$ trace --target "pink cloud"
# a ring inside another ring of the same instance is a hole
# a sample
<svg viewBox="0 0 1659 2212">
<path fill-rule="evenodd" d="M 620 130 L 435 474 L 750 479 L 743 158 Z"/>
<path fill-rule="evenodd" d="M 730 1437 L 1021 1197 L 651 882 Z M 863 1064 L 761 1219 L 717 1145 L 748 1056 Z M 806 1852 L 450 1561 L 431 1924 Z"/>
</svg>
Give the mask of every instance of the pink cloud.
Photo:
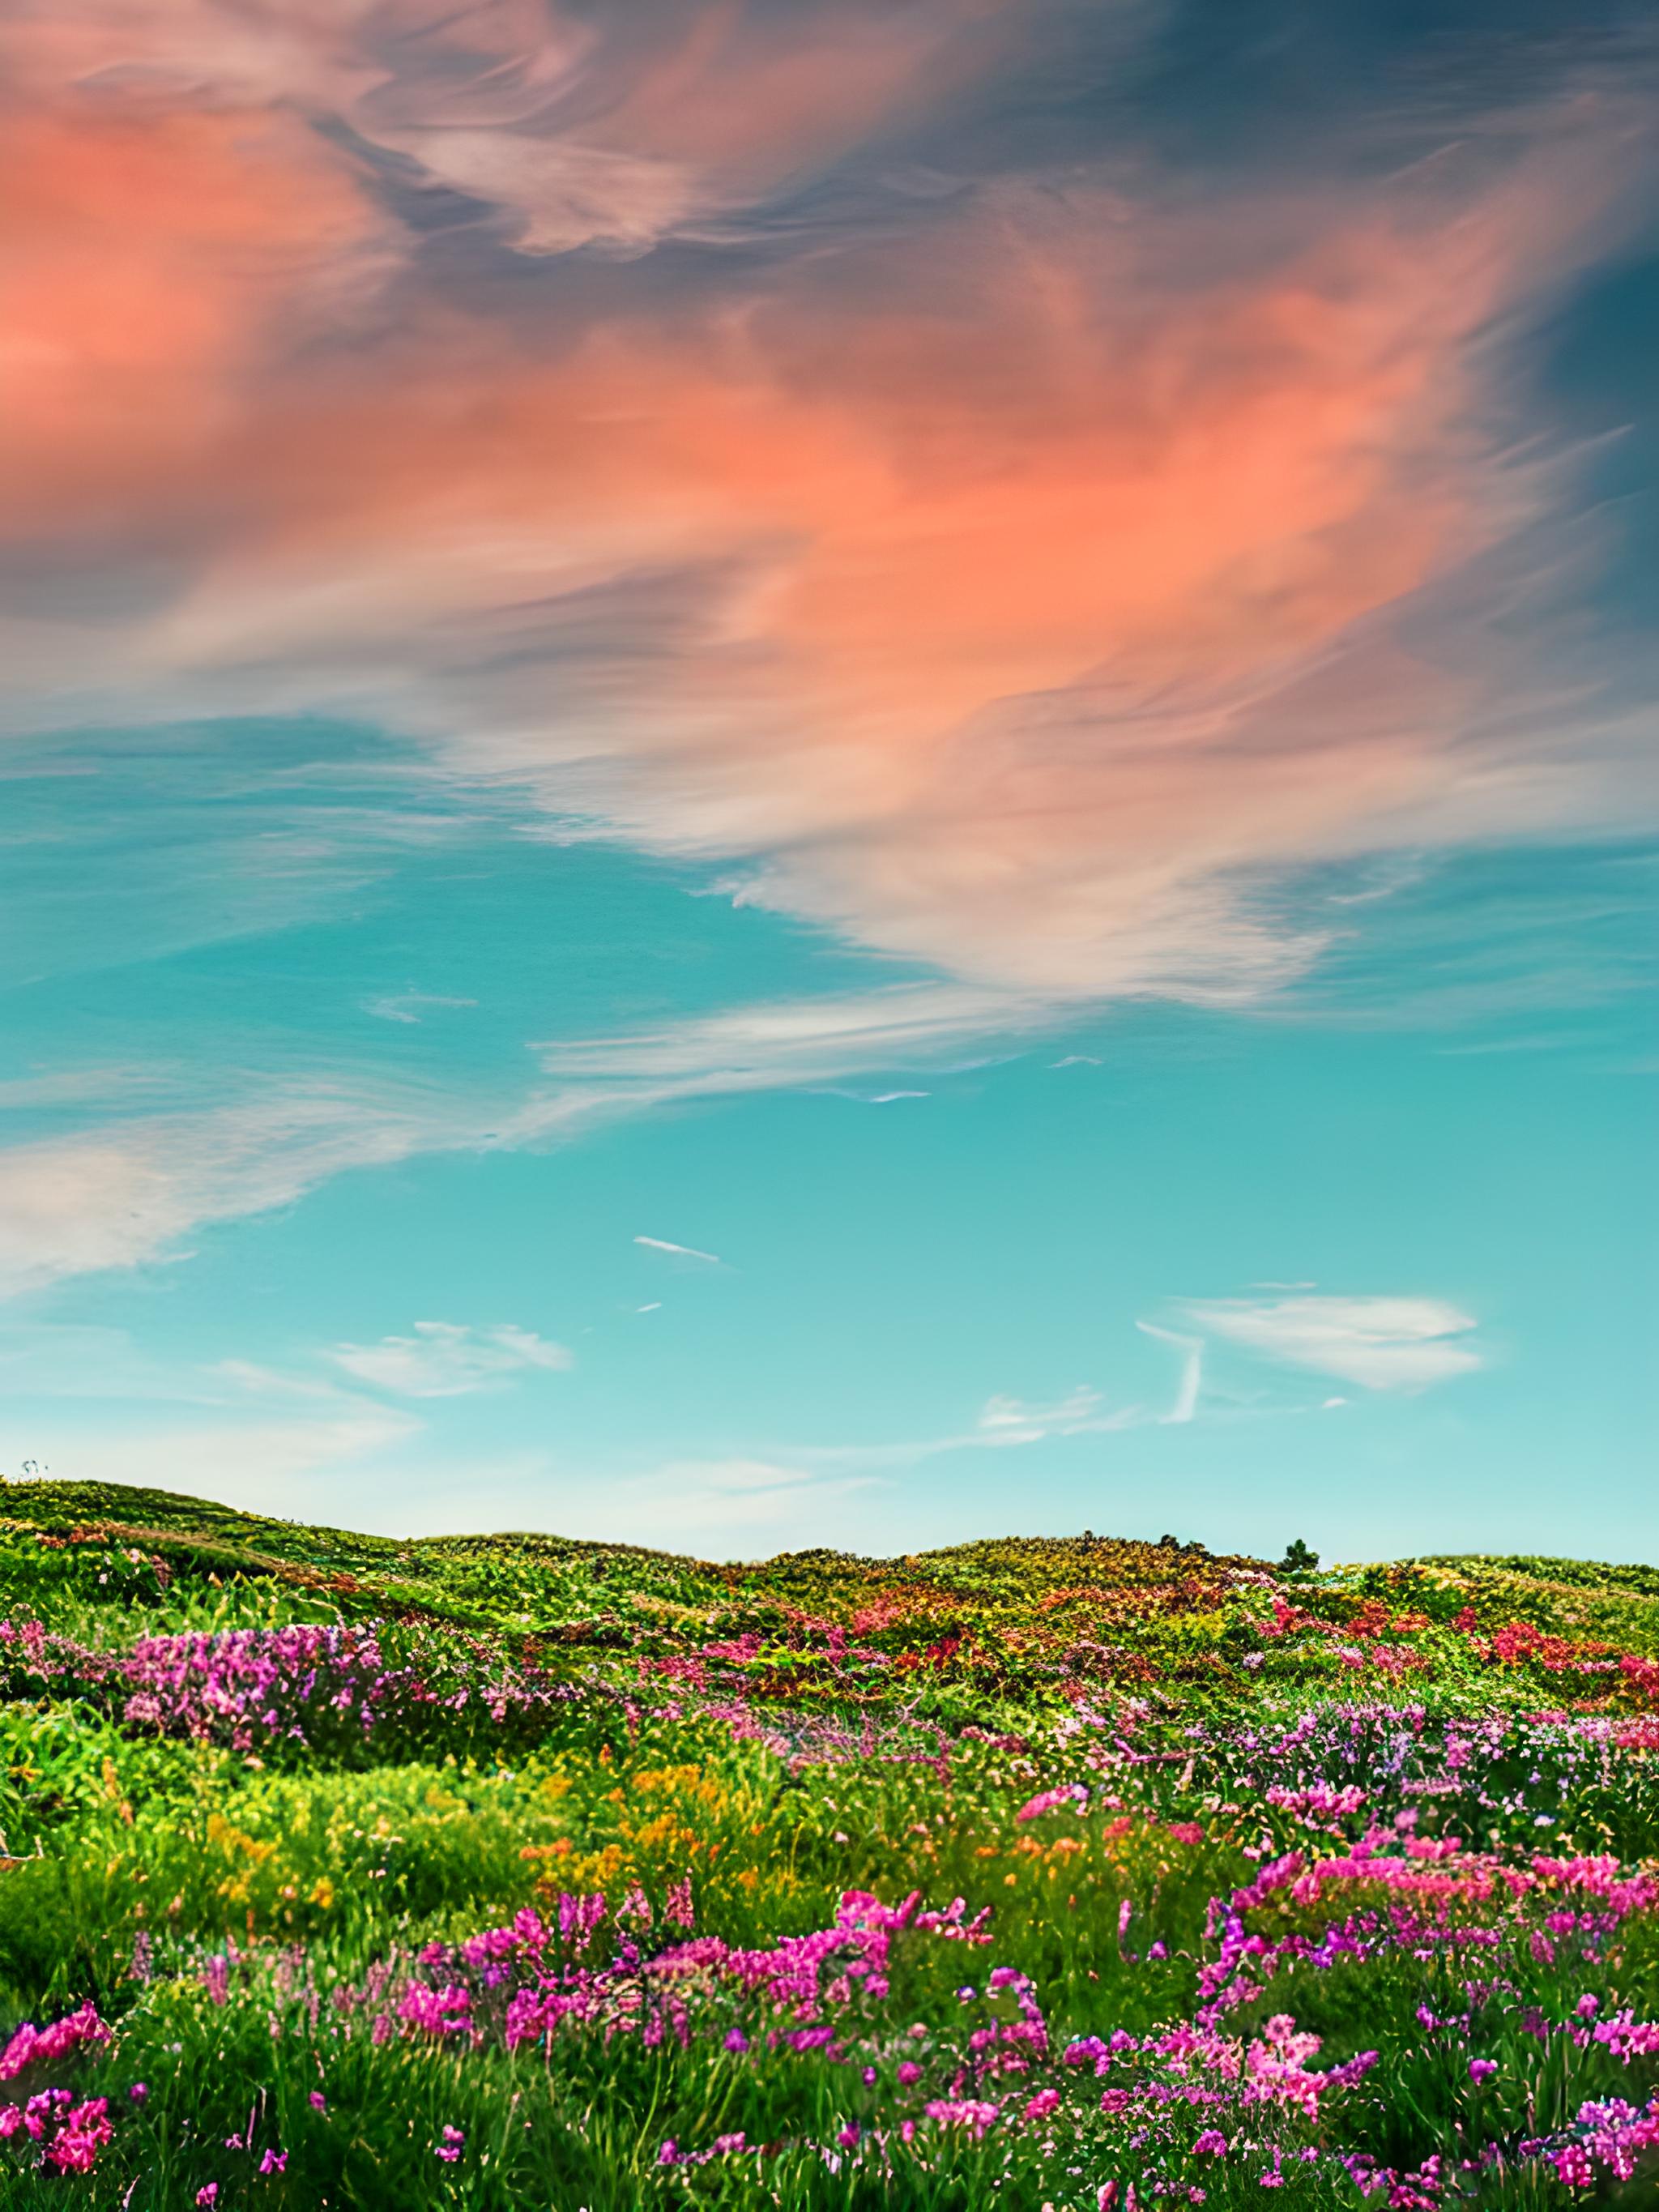
<svg viewBox="0 0 1659 2212">
<path fill-rule="evenodd" d="M 8 273 L 21 304 L 9 399 L 20 465 L 2 522 L 17 538 L 74 526 L 119 549 L 160 542 L 191 549 L 189 580 L 162 609 L 100 631 L 95 675 L 73 622 L 20 634 L 11 656 L 28 715 L 329 707 L 379 718 L 646 845 L 737 862 L 741 893 L 981 984 L 1051 996 L 1261 989 L 1310 952 L 1238 889 L 1302 860 L 1487 826 L 1518 802 L 1495 729 L 1504 679 L 1476 626 L 1449 651 L 1424 653 L 1398 619 L 1537 511 L 1540 486 L 1493 439 L 1483 343 L 1492 325 L 1595 239 L 1631 119 L 1570 101 L 1522 133 L 1402 180 L 1219 206 L 1174 205 L 1150 173 L 1131 194 L 1102 173 L 961 189 L 945 207 L 775 260 L 742 293 L 640 276 L 562 321 L 542 294 L 441 285 L 382 200 L 371 155 L 488 201 L 520 252 L 542 261 L 593 240 L 630 248 L 743 211 L 960 85 L 1009 33 L 970 7 L 800 9 L 769 28 L 736 6 L 690 10 L 682 36 L 648 51 L 541 9 L 243 14 L 107 3 L 72 28 L 40 15 L 9 33 L 30 105 L 0 147 L 30 221 Z"/>
</svg>

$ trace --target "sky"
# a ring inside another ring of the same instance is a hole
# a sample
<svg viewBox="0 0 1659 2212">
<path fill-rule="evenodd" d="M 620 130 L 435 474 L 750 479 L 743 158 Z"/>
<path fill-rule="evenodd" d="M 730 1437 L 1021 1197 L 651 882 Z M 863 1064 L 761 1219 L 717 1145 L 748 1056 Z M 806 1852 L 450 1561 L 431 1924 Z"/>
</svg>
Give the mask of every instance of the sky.
<svg viewBox="0 0 1659 2212">
<path fill-rule="evenodd" d="M 1659 957 L 1659 32 L 1645 6 L 1149 0 L 0 0 L 0 1470 L 155 1484 L 290 1516 L 401 1533 L 528 1528 L 744 1558 L 813 1545 L 880 1554 L 1000 1533 L 1111 1533 L 1273 1554 L 1298 1535 L 1331 1559 L 1483 1549 L 1657 1561 Z"/>
</svg>

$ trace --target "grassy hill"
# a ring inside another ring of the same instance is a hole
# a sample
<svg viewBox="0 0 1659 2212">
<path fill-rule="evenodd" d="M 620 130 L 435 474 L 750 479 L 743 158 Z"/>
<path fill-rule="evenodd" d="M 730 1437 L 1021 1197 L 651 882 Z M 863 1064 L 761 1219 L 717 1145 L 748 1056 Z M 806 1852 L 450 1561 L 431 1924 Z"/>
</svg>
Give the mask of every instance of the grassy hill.
<svg viewBox="0 0 1659 2212">
<path fill-rule="evenodd" d="M 627 2212 L 640 2205 L 1123 2212 L 1158 2203 L 1339 2208 L 1653 2204 L 1659 2118 L 1659 1572 L 1547 1559 L 1430 1558 L 1295 1574 L 1262 1559 L 1103 1538 L 994 1540 L 885 1560 L 817 1550 L 741 1565 L 526 1533 L 402 1540 L 273 1520 L 155 1489 L 13 1482 L 0 1499 L 0 2203 L 117 2212 L 450 2206 Z"/>
</svg>

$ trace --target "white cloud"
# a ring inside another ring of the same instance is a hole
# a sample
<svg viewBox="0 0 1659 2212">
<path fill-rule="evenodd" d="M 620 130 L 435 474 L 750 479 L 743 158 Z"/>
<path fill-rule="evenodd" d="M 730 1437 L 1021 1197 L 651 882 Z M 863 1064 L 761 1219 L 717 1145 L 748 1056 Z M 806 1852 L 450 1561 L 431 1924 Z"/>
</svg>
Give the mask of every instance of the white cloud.
<svg viewBox="0 0 1659 2212">
<path fill-rule="evenodd" d="M 492 1387 L 509 1375 L 527 1370 L 557 1370 L 570 1367 L 573 1357 L 566 1348 L 511 1323 L 483 1329 L 440 1321 L 416 1322 L 411 1336 L 391 1335 L 369 1346 L 344 1343 L 332 1348 L 328 1356 L 345 1371 L 378 1389 L 415 1398 L 448 1397 Z"/>
<path fill-rule="evenodd" d="M 1146 1335 L 1178 1349 L 1184 1355 L 1175 1398 L 1170 1411 L 1161 1418 L 1163 1425 L 1186 1425 L 1194 1419 L 1202 1378 L 1203 1342 L 1140 1320 L 1136 1326 Z"/>
<path fill-rule="evenodd" d="M 422 1018 L 416 1008 L 434 1007 L 443 1009 L 476 1007 L 477 999 L 409 992 L 363 1001 L 363 1011 L 377 1018 L 401 1024 L 417 1024 Z"/>
<path fill-rule="evenodd" d="M 635 1034 L 544 1042 L 535 1047 L 547 1072 L 568 1084 L 628 1086 L 643 1095 L 644 1103 L 706 1091 L 726 1092 L 830 1083 L 852 1074 L 927 1065 L 968 1042 L 1051 1026 L 1060 1018 L 1064 1001 L 1030 994 L 944 983 L 891 985 L 842 996 L 827 995 L 747 1006 Z"/>
<path fill-rule="evenodd" d="M 1090 1425 L 1098 1417 L 1102 1402 L 1099 1392 L 1088 1385 L 1079 1385 L 1064 1398 L 1048 1405 L 1033 1405 L 1008 1395 L 996 1395 L 988 1400 L 979 1415 L 978 1428 L 988 1434 L 1034 1431 L 1043 1434 L 1056 1428 L 1067 1434 L 1079 1425 Z"/>
<path fill-rule="evenodd" d="M 1477 1325 L 1474 1319 L 1443 1300 L 1418 1296 L 1291 1296 L 1273 1298 L 1195 1301 L 1182 1308 L 1188 1318 L 1203 1328 L 1278 1363 L 1325 1374 L 1375 1390 L 1417 1390 L 1476 1370 L 1482 1364 L 1481 1353 L 1468 1340 Z"/>
<path fill-rule="evenodd" d="M 416 1091 L 403 1092 L 337 1079 L 297 1084 L 221 1109 L 156 1115 L 0 1152 L 0 1297 L 35 1289 L 64 1276 L 179 1256 L 180 1240 L 203 1224 L 264 1212 L 290 1202 L 330 1176 L 350 1168 L 392 1164 L 418 1152 L 483 1140 L 484 1122 L 477 1107 Z"/>
<path fill-rule="evenodd" d="M 718 1255 L 707 1251 L 648 1236 L 639 1235 L 633 1239 L 635 1244 L 673 1256 L 688 1258 L 716 1266 L 724 1264 Z"/>
<path fill-rule="evenodd" d="M 792 1455 L 810 1466 L 824 1468 L 901 1470 L 956 1451 L 1030 1445 L 1047 1440 L 1188 1424 L 1196 1416 L 1202 1377 L 1203 1341 L 1141 1322 L 1145 1333 L 1180 1350 L 1183 1356 L 1173 1400 L 1163 1411 L 1136 1401 L 1109 1407 L 1102 1394 L 1091 1385 L 1079 1384 L 1057 1401 L 1037 1404 L 1006 1394 L 994 1394 L 982 1407 L 973 1430 L 906 1443 L 805 1448 Z"/>
</svg>

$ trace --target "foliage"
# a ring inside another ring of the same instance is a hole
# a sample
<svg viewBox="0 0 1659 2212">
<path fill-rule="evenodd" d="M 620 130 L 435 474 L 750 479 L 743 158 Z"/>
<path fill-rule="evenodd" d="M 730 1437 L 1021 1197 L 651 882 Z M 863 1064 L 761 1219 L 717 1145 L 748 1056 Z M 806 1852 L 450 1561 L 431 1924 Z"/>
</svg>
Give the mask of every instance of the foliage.
<svg viewBox="0 0 1659 2212">
<path fill-rule="evenodd" d="M 1431 1559 L 1325 1571 L 1299 1540 L 1276 1566 L 1189 1545 L 1007 1539 L 885 1561 L 817 1551 L 742 1567 L 531 1535 L 403 1541 L 279 1522 L 151 1490 L 15 1483 L 0 1534 L 0 2193 L 8 2207 L 555 2207 L 1111 2208 L 1632 2205 L 1653 2202 L 1659 2136 L 1659 1573 L 1555 1560 Z"/>
</svg>

